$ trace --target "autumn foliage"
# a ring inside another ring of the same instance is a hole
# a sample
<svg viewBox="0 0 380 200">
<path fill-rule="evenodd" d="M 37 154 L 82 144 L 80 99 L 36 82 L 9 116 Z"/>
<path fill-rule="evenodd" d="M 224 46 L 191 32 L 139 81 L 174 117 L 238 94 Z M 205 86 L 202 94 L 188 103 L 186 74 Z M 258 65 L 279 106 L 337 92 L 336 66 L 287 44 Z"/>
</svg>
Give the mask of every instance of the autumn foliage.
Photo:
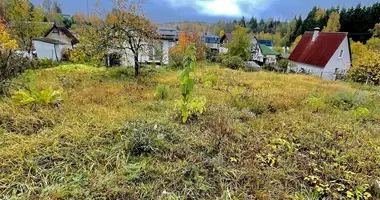
<svg viewBox="0 0 380 200">
<path fill-rule="evenodd" d="M 4 50 L 4 49 L 8 50 L 12 50 L 17 48 L 17 42 L 15 40 L 11 39 L 9 34 L 4 24 L 0 20 L 0 50 Z"/>
<path fill-rule="evenodd" d="M 204 60 L 205 56 L 205 45 L 199 38 L 198 34 L 196 33 L 191 33 L 181 32 L 179 36 L 179 39 L 178 44 L 174 47 L 170 49 L 170 53 L 172 58 L 175 57 L 183 57 L 185 51 L 189 45 L 194 44 L 197 50 L 196 55 L 197 61 L 199 61 Z"/>
<path fill-rule="evenodd" d="M 353 67 L 352 67 L 349 73 L 349 77 L 352 81 L 370 84 L 371 83 L 376 85 L 380 84 L 380 55 L 379 51 L 377 51 L 372 47 L 374 42 L 370 42 L 372 46 L 365 45 L 359 42 L 352 42 L 351 40 L 352 62 Z M 370 39 L 373 40 L 375 39 Z"/>
</svg>

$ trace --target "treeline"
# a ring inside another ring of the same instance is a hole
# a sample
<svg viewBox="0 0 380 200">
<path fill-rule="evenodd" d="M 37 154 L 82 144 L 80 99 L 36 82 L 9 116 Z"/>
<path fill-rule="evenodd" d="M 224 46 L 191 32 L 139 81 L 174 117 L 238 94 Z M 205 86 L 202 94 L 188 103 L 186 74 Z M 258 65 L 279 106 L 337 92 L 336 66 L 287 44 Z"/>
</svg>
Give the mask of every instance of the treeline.
<svg viewBox="0 0 380 200">
<path fill-rule="evenodd" d="M 250 32 L 258 35 L 259 33 L 264 34 L 270 34 L 274 35 L 280 33 L 282 38 L 276 45 L 281 46 L 289 46 L 296 40 L 297 36 L 301 35 L 306 31 L 312 31 L 315 27 L 319 27 L 321 30 L 325 29 L 325 31 L 339 31 L 353 33 L 371 33 L 376 23 L 380 23 L 380 3 L 376 3 L 370 6 L 361 6 L 360 4 L 355 7 L 349 8 L 344 8 L 334 7 L 326 9 L 315 7 L 310 11 L 305 19 L 300 16 L 295 17 L 289 21 L 282 21 L 279 19 L 270 18 L 266 20 L 262 19 L 259 20 L 253 17 L 248 20 L 243 16 L 240 20 L 226 21 L 221 20 L 214 26 L 213 31 L 214 34 L 218 34 L 222 31 L 230 34 L 235 29 L 237 25 L 248 28 Z M 364 41 L 369 38 L 363 38 Z M 328 24 L 330 18 L 331 23 Z"/>
</svg>

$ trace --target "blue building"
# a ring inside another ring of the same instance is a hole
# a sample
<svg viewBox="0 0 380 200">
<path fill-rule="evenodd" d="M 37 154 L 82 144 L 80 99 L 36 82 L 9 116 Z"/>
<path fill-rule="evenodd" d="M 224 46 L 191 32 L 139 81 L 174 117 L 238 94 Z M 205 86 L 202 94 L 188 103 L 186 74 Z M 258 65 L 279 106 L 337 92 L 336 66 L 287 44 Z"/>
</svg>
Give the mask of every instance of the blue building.
<svg viewBox="0 0 380 200">
<path fill-rule="evenodd" d="M 205 34 L 200 36 L 200 39 L 205 42 L 207 46 L 213 50 L 218 50 L 219 52 L 220 42 L 220 37 L 212 34 L 206 33 Z"/>
<path fill-rule="evenodd" d="M 273 41 L 271 40 L 258 40 L 259 42 L 259 44 L 264 45 L 272 49 L 273 47 Z"/>
</svg>

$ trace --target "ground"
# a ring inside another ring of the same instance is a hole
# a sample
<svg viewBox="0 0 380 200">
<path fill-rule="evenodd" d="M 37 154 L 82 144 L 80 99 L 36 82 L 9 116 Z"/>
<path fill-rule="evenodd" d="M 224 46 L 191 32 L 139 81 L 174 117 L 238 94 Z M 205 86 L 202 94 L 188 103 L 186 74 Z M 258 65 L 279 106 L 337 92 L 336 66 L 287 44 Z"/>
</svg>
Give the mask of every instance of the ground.
<svg viewBox="0 0 380 200">
<path fill-rule="evenodd" d="M 341 82 L 327 82 L 311 76 L 282 74 L 267 72 L 246 72 L 227 69 L 218 66 L 201 64 L 197 68 L 194 96 L 207 98 L 207 109 L 204 114 L 194 118 L 187 124 L 182 124 L 174 102 L 180 97 L 179 82 L 179 71 L 171 69 L 144 69 L 141 76 L 135 79 L 132 68 L 97 68 L 86 65 L 64 65 L 54 68 L 26 72 L 14 81 L 15 88 L 52 88 L 63 93 L 63 101 L 54 105 L 17 105 L 11 97 L 1 97 L 0 105 L 0 199 L 208 199 L 320 199 L 324 197 L 328 199 L 362 199 L 379 197 L 374 182 L 380 178 L 380 89 Z M 158 84 L 169 85 L 169 98 L 161 101 L 155 93 Z"/>
</svg>

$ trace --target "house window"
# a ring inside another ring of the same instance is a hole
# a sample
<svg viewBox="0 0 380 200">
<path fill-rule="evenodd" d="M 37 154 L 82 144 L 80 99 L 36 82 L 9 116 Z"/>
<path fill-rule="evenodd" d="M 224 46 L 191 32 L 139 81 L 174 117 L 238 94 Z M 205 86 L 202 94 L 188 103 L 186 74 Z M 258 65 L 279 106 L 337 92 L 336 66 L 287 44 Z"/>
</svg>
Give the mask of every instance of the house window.
<svg viewBox="0 0 380 200">
<path fill-rule="evenodd" d="M 344 53 L 344 50 L 340 50 L 339 57 L 340 58 L 342 58 Z"/>
</svg>

